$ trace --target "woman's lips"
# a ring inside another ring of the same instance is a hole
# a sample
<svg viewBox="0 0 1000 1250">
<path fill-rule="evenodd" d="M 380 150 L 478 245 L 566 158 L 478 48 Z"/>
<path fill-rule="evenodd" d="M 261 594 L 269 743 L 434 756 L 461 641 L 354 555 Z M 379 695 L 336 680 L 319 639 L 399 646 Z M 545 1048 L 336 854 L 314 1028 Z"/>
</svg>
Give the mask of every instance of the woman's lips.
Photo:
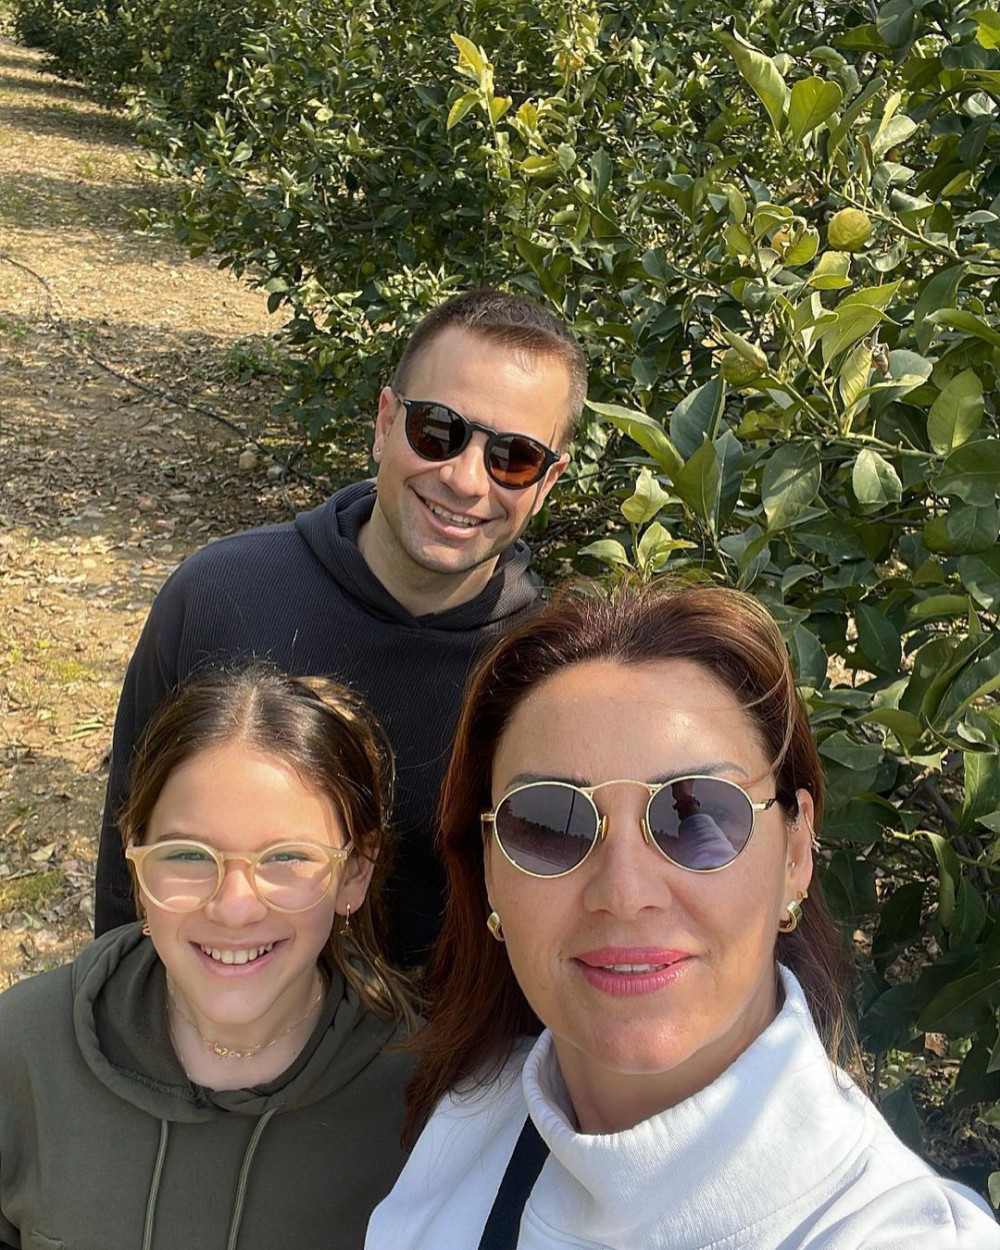
<svg viewBox="0 0 1000 1250">
<path fill-rule="evenodd" d="M 584 952 L 574 957 L 573 961 L 579 968 L 586 981 L 595 988 L 616 997 L 630 997 L 653 993 L 668 986 L 683 976 L 693 962 L 694 956 L 688 952 L 663 948 L 605 947 Z"/>
</svg>

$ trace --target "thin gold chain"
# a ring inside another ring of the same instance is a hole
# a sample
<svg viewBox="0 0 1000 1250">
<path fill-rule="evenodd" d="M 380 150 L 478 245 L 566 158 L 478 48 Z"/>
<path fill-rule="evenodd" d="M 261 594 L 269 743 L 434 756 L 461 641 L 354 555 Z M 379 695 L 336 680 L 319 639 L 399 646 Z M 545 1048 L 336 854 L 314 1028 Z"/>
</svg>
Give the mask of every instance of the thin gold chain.
<svg viewBox="0 0 1000 1250">
<path fill-rule="evenodd" d="M 199 1039 L 211 1053 L 220 1058 L 249 1059 L 254 1057 L 275 1044 L 285 1036 L 306 1022 L 322 999 L 324 994 L 324 988 L 320 977 L 321 983 L 319 992 L 304 1015 L 281 1031 L 268 1041 L 244 1050 L 228 1047 L 204 1035 L 193 1020 L 184 1012 L 168 983 L 168 994 L 172 1004 L 183 1020 L 192 1028 Z M 176 1044 L 176 1035 L 171 1025 L 171 1033 Z"/>
</svg>

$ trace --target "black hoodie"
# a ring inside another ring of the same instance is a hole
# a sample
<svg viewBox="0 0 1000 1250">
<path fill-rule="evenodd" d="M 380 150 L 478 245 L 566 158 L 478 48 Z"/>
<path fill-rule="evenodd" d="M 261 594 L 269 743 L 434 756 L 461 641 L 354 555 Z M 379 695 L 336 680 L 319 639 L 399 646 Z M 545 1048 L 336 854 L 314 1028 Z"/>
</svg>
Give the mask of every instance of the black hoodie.
<svg viewBox="0 0 1000 1250">
<path fill-rule="evenodd" d="M 367 566 L 357 547 L 357 533 L 370 516 L 375 497 L 370 481 L 346 487 L 321 506 L 287 523 L 241 533 L 201 548 L 172 574 L 158 595 L 128 669 L 118 709 L 97 874 L 97 933 L 135 918 L 130 883 L 115 822 L 125 796 L 132 756 L 148 721 L 165 696 L 201 666 L 253 657 L 266 658 L 293 674 L 331 676 L 357 690 L 384 726 L 398 758 L 394 820 L 401 841 L 385 901 L 392 928 L 392 955 L 405 964 L 419 963 L 439 929 L 443 883 L 433 848 L 434 807 L 452 743 L 464 683 L 476 655 L 531 611 L 538 595 L 527 573 L 529 550 L 520 542 L 503 554 L 489 583 L 477 598 L 442 612 L 415 618 L 391 596 Z"/>
<path fill-rule="evenodd" d="M 273 1250 L 282 1247 L 323 1250 L 360 1250 L 371 1209 L 390 1189 L 405 1160 L 399 1144 L 403 1114 L 403 1087 L 412 1066 L 407 1055 L 382 1051 L 395 1029 L 365 1010 L 339 974 L 334 976 L 321 1018 L 299 1057 L 279 1079 L 254 1089 L 213 1091 L 189 1082 L 169 1042 L 164 969 L 151 944 L 134 924 L 89 944 L 74 963 L 19 983 L 0 997 L 0 1242 L 30 1250 Z"/>
</svg>

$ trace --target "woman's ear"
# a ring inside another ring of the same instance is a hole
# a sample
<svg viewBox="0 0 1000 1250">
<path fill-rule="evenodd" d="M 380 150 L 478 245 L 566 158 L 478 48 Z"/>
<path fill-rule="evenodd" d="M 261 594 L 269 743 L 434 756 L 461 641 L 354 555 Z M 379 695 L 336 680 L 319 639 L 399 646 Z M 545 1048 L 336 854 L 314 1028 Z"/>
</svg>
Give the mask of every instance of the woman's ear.
<svg viewBox="0 0 1000 1250">
<path fill-rule="evenodd" d="M 813 870 L 813 852 L 815 807 L 811 793 L 805 789 L 799 789 L 796 793 L 797 815 L 788 827 L 786 877 L 788 888 L 793 897 L 806 894 L 811 881 Z"/>
</svg>

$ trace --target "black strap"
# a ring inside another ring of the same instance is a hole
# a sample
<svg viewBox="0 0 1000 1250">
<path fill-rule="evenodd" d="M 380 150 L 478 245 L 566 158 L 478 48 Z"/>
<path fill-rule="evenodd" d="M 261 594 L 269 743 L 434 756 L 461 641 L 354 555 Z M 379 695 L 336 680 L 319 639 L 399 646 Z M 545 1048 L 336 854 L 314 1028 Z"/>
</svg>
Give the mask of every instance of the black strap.
<svg viewBox="0 0 1000 1250">
<path fill-rule="evenodd" d="M 528 1116 L 513 1150 L 479 1244 L 479 1250 L 516 1250 L 521 1218 L 528 1198 L 549 1153 L 532 1120 Z"/>
</svg>

